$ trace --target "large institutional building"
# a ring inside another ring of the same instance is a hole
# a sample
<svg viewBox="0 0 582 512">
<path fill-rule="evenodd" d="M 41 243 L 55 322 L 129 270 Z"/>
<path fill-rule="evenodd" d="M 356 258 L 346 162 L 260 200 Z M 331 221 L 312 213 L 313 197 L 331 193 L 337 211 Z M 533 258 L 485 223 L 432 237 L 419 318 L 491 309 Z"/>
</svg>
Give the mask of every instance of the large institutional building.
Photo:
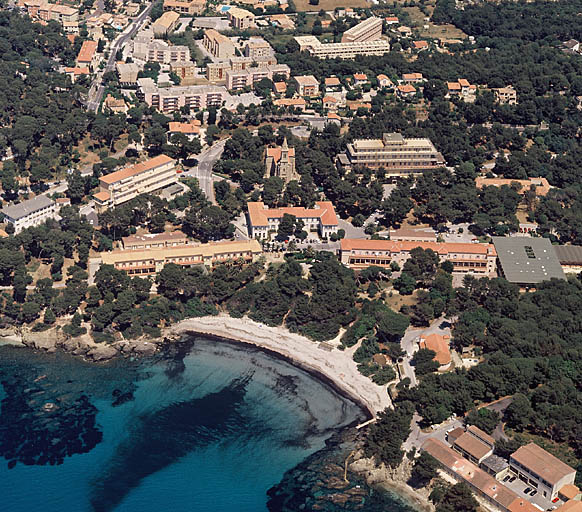
<svg viewBox="0 0 582 512">
<path fill-rule="evenodd" d="M 220 107 L 231 97 L 225 87 L 217 86 L 176 86 L 165 88 L 159 88 L 152 78 L 140 78 L 138 81 L 138 88 L 137 95 L 147 104 L 159 110 L 164 113 L 171 113 L 176 111 L 185 106 L 189 106 L 192 110 L 199 109 L 203 109 L 213 106 Z"/>
<path fill-rule="evenodd" d="M 294 38 L 299 45 L 301 51 L 308 51 L 312 56 L 323 59 L 332 58 L 352 59 L 358 56 L 381 56 L 390 51 L 390 46 L 389 42 L 381 39 L 372 41 L 357 42 L 323 43 L 316 37 L 311 35 L 309 36 L 298 36 Z"/>
<path fill-rule="evenodd" d="M 381 18 L 375 17 L 371 17 L 356 25 L 343 33 L 341 41 L 342 43 L 357 42 L 363 42 L 379 40 L 381 38 L 383 22 Z"/>
<path fill-rule="evenodd" d="M 316 231 L 323 237 L 328 237 L 338 231 L 338 220 L 332 203 L 327 201 L 316 202 L 315 208 L 309 209 L 298 207 L 294 207 L 276 208 L 270 209 L 265 206 L 263 202 L 248 202 L 248 230 L 250 238 L 265 239 L 269 239 L 271 233 L 278 231 L 279 225 L 282 218 L 285 214 L 292 215 L 304 222 L 304 229 L 307 231 Z"/>
<path fill-rule="evenodd" d="M 217 263 L 223 263 L 229 261 L 243 259 L 247 261 L 254 261 L 262 255 L 262 249 L 260 243 L 255 240 L 221 242 L 194 245 L 185 245 L 178 247 L 166 247 L 138 250 L 119 250 L 100 254 L 103 264 L 112 265 L 118 270 L 125 271 L 128 275 L 143 276 L 153 275 L 161 271 L 167 263 L 172 263 L 187 267 L 201 265 L 211 266 Z"/>
<path fill-rule="evenodd" d="M 49 219 L 57 217 L 57 204 L 45 195 L 40 195 L 12 206 L 5 206 L 1 211 L 4 217 L 4 221 L 13 225 L 15 229 L 16 234 L 27 228 L 41 225 Z"/>
<path fill-rule="evenodd" d="M 99 209 L 117 206 L 126 202 L 141 194 L 154 192 L 178 182 L 175 168 L 176 164 L 175 160 L 165 155 L 160 155 L 149 160 L 104 176 L 100 178 L 100 191 L 93 196 Z"/>
<path fill-rule="evenodd" d="M 380 240 L 358 239 L 342 239 L 338 257 L 342 263 L 354 269 L 363 269 L 369 266 L 389 267 L 393 261 L 401 267 L 410 257 L 411 250 L 415 248 L 430 249 L 437 253 L 441 260 L 449 261 L 453 264 L 454 272 L 471 273 L 489 276 L 494 276 L 496 272 L 496 262 L 497 254 L 492 244 L 470 243 L 447 243 Z"/>
<path fill-rule="evenodd" d="M 281 147 L 267 148 L 265 162 L 265 173 L 266 177 L 276 176 L 279 177 L 287 183 L 293 180 L 299 180 L 300 178 L 295 166 L 295 148 L 289 148 L 286 137 Z"/>
<path fill-rule="evenodd" d="M 445 165 L 445 161 L 441 154 L 437 151 L 432 142 L 426 138 L 404 138 L 400 133 L 384 133 L 382 139 L 358 139 L 347 145 L 347 158 L 352 166 L 368 167 L 374 169 L 384 167 L 388 175 L 405 175 L 422 173 L 424 171 Z"/>
</svg>

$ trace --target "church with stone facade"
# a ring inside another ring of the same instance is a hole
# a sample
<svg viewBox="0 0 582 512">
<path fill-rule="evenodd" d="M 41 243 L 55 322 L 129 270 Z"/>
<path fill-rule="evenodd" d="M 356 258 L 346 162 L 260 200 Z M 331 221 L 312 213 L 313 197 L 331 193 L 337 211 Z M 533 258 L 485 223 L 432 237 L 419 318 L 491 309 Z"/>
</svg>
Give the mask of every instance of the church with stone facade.
<svg viewBox="0 0 582 512">
<path fill-rule="evenodd" d="M 281 147 L 267 148 L 265 160 L 265 174 L 267 178 L 274 176 L 280 177 L 286 184 L 293 180 L 299 181 L 300 176 L 296 170 L 295 163 L 295 148 L 288 146 L 287 140 L 285 137 Z"/>
</svg>

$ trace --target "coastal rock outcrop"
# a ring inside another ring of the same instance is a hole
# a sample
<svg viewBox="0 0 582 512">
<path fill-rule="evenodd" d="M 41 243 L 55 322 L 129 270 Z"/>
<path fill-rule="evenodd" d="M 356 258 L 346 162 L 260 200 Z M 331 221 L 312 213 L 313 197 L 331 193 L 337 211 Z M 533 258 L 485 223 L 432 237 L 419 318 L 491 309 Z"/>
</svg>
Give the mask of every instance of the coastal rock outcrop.
<svg viewBox="0 0 582 512">
<path fill-rule="evenodd" d="M 49 329 L 44 331 L 36 332 L 23 329 L 21 332 L 21 338 L 23 344 L 32 348 L 49 352 L 54 352 L 58 344 L 64 340 L 63 333 L 56 329 Z"/>
<path fill-rule="evenodd" d="M 95 361 L 103 361 L 108 360 L 114 357 L 118 354 L 118 350 L 114 347 L 110 345 L 97 345 L 90 350 L 86 353 L 86 357 L 90 360 Z"/>
</svg>

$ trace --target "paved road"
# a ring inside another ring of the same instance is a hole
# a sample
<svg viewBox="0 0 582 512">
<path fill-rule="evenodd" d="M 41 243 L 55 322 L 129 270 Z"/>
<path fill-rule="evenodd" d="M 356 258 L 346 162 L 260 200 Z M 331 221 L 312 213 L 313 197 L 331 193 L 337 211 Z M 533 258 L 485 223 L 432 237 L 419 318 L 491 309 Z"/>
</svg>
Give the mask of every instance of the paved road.
<svg viewBox="0 0 582 512">
<path fill-rule="evenodd" d="M 214 204 L 216 204 L 213 185 L 214 181 L 214 177 L 212 173 L 212 169 L 214 165 L 219 159 L 222 154 L 227 139 L 225 139 L 216 143 L 196 157 L 198 161 L 198 166 L 184 173 L 187 176 L 197 177 L 200 187 L 203 191 L 208 199 Z"/>
<path fill-rule="evenodd" d="M 416 413 L 414 413 L 411 425 L 411 433 L 407 440 L 403 443 L 402 448 L 406 453 L 414 447 L 419 449 L 428 438 L 435 438 L 445 442 L 446 432 L 451 429 L 464 426 L 462 419 L 455 419 L 445 422 L 437 427 L 426 432 L 424 432 L 420 429 L 419 422 L 422 418 Z"/>
<path fill-rule="evenodd" d="M 410 363 L 411 360 L 414 354 L 418 349 L 418 338 L 422 335 L 427 335 L 435 333 L 445 335 L 450 335 L 450 324 L 445 321 L 444 317 L 434 320 L 429 327 L 425 329 L 413 328 L 409 328 L 401 340 L 401 349 L 406 352 L 402 365 L 404 372 L 404 376 L 410 379 L 412 388 L 417 385 L 417 381 L 414 370 Z"/>
<path fill-rule="evenodd" d="M 135 18 L 132 22 L 114 42 L 110 50 L 109 58 L 103 72 L 98 74 L 91 87 L 87 105 L 87 109 L 96 112 L 100 105 L 105 89 L 102 83 L 102 77 L 106 72 L 113 71 L 115 64 L 117 51 L 123 47 L 128 40 L 132 38 L 149 14 L 154 4 L 150 3 L 137 18 Z"/>
</svg>

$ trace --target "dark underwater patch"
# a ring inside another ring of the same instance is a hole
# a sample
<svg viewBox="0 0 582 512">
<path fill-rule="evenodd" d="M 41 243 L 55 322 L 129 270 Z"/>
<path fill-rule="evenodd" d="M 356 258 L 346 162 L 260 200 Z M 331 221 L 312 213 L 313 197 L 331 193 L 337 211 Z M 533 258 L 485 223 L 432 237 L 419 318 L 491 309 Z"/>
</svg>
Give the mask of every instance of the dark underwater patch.
<svg viewBox="0 0 582 512">
<path fill-rule="evenodd" d="M 28 465 L 55 465 L 62 464 L 65 458 L 74 454 L 87 453 L 102 441 L 102 434 L 96 424 L 97 409 L 90 402 L 86 395 L 82 395 L 75 399 L 46 401 L 45 392 L 40 386 L 27 387 L 24 380 L 16 378 L 10 381 L 1 381 L 7 396 L 2 401 L 0 420 L 0 455 L 8 460 L 8 467 L 13 468 L 18 462 Z"/>
<path fill-rule="evenodd" d="M 108 463 L 103 475 L 95 481 L 91 501 L 93 508 L 96 512 L 107 512 L 113 510 L 131 490 L 137 487 L 143 479 L 174 463 L 194 450 L 213 444 L 240 430 L 246 422 L 239 411 L 243 402 L 251 375 L 234 380 L 220 391 L 199 398 L 172 404 L 158 411 L 143 415 L 138 418 L 127 439 L 120 444 L 115 454 Z"/>
</svg>

